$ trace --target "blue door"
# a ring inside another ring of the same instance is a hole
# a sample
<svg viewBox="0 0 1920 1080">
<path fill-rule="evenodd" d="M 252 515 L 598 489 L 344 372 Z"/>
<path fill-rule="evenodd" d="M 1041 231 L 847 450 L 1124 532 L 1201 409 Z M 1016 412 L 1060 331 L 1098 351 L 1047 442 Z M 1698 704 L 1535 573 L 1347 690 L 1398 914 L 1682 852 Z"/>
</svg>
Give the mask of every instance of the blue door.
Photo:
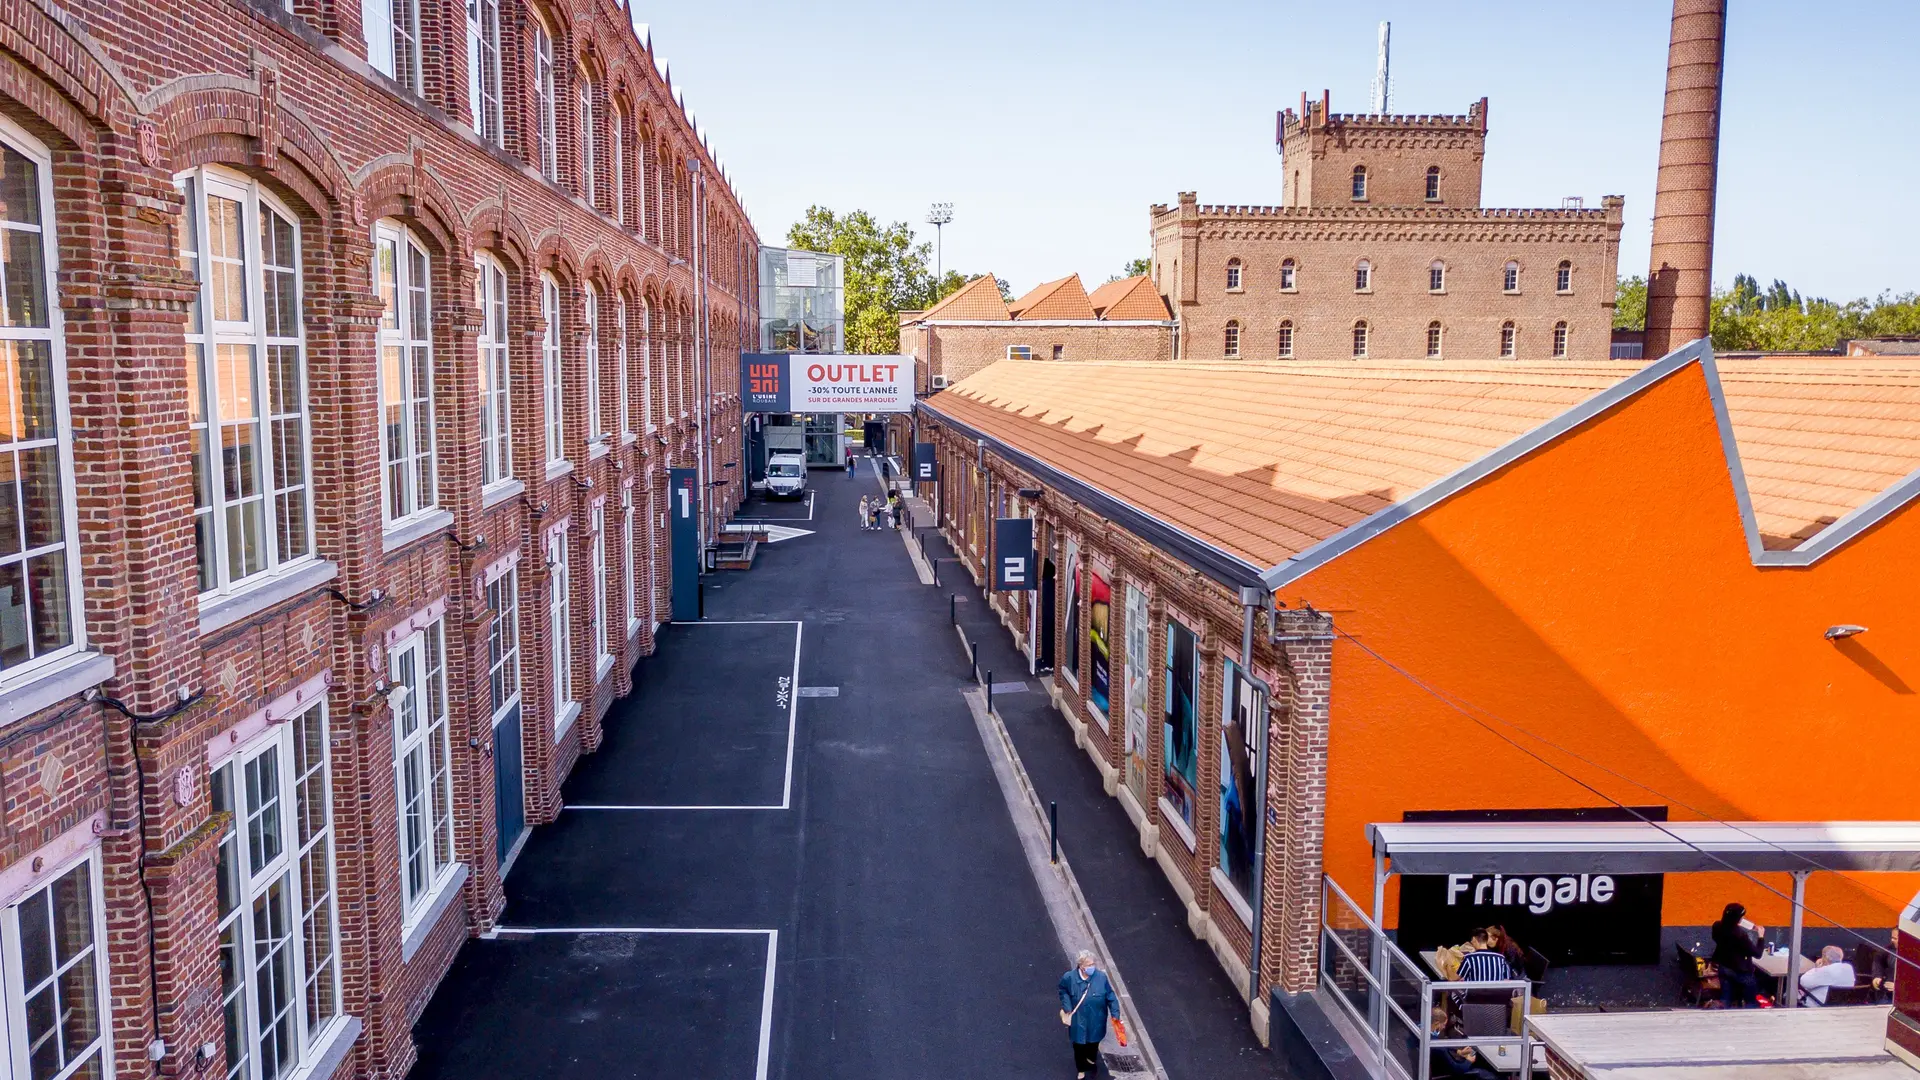
<svg viewBox="0 0 1920 1080">
<path fill-rule="evenodd" d="M 525 831 L 520 714 L 520 705 L 516 702 L 495 720 L 493 737 L 498 835 L 497 857 L 502 865 Z"/>
</svg>

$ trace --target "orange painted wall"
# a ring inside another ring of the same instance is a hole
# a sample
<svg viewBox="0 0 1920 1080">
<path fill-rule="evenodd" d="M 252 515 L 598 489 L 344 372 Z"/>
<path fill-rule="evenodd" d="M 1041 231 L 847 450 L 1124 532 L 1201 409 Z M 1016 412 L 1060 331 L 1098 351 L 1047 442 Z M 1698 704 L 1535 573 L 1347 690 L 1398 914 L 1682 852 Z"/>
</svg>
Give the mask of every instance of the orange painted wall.
<svg viewBox="0 0 1920 1080">
<path fill-rule="evenodd" d="M 1920 786 L 1911 781 L 1920 741 L 1920 511 L 1909 505 L 1810 569 L 1758 569 L 1749 559 L 1702 369 L 1692 364 L 1612 412 L 1280 590 L 1278 599 L 1331 612 L 1337 625 L 1423 681 L 1669 796 L 1664 798 L 1503 729 L 1626 804 L 1671 804 L 1674 819 L 1697 818 L 1679 803 L 1734 820 L 1920 819 Z M 1365 823 L 1400 820 L 1402 809 L 1605 806 L 1604 800 L 1508 745 L 1342 639 L 1334 654 L 1325 866 L 1358 899 L 1371 889 Z M 1890 926 L 1920 876 L 1814 874 L 1808 906 L 1852 926 Z M 1786 925 L 1788 905 L 1732 874 L 1668 875 L 1664 920 L 1669 926 L 1711 923 L 1727 900 L 1741 900 L 1768 925 Z M 1835 623 L 1861 623 L 1870 632 L 1837 645 L 1822 636 Z M 1763 877 L 1788 892 L 1787 874 Z"/>
</svg>

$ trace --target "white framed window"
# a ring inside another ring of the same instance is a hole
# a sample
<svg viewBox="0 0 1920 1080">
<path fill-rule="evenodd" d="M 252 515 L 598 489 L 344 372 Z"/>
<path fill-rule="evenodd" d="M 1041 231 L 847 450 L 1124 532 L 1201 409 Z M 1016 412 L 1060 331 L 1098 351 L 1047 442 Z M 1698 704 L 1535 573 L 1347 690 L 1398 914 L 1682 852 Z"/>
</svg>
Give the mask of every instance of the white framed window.
<svg viewBox="0 0 1920 1080">
<path fill-rule="evenodd" d="M 1570 293 L 1572 289 L 1573 268 L 1570 261 L 1562 260 L 1558 265 L 1556 271 L 1556 291 L 1560 293 Z"/>
<path fill-rule="evenodd" d="M 1430 264 L 1429 273 L 1429 292 L 1434 293 L 1445 293 L 1446 269 L 1444 262 L 1436 260 Z"/>
<path fill-rule="evenodd" d="M 594 106 L 592 81 L 583 71 L 578 77 L 579 85 L 577 100 L 578 135 L 580 148 L 580 191 L 589 205 L 597 205 L 597 168 L 594 123 Z"/>
<path fill-rule="evenodd" d="M 1371 265 L 1369 260 L 1361 259 L 1355 264 L 1354 281 L 1355 292 L 1371 292 Z"/>
<path fill-rule="evenodd" d="M 652 343 L 653 314 L 650 300 L 642 297 L 640 318 L 641 332 L 641 376 L 642 380 L 641 397 L 643 414 L 642 421 L 646 432 L 651 433 L 655 428 L 652 376 L 654 367 L 654 354 Z"/>
<path fill-rule="evenodd" d="M 46 666 L 81 649 L 85 638 L 80 605 L 77 512 L 63 325 L 57 303 L 57 258 L 50 153 L 0 117 L 0 374 L 6 402 L 6 423 L 0 431 L 0 567 L 0 681 L 20 668 Z"/>
<path fill-rule="evenodd" d="M 617 359 L 616 382 L 618 431 L 625 437 L 633 434 L 630 399 L 630 361 L 627 312 L 628 304 L 626 296 L 616 293 L 615 305 L 616 317 L 616 355 Z"/>
<path fill-rule="evenodd" d="M 436 891 L 455 865 L 451 824 L 452 800 L 443 618 L 435 621 L 389 648 L 389 668 L 393 688 L 388 697 L 394 723 L 394 767 L 398 812 L 398 836 L 404 924 L 410 927 L 426 912 Z"/>
<path fill-rule="evenodd" d="M 1358 165 L 1353 168 L 1351 183 L 1351 198 L 1355 201 L 1362 201 L 1367 199 L 1367 187 L 1368 179 L 1367 170 L 1364 165 Z"/>
<path fill-rule="evenodd" d="M 1229 358 L 1237 358 L 1240 354 L 1240 324 L 1234 320 L 1230 320 L 1225 324 L 1223 348 L 1224 355 Z"/>
<path fill-rule="evenodd" d="M 626 115 L 624 109 L 617 106 L 613 109 L 609 135 L 612 173 L 614 217 L 621 225 L 626 225 L 626 164 L 624 134 Z"/>
<path fill-rule="evenodd" d="M 431 266 L 426 252 L 412 232 L 397 222 L 385 219 L 375 225 L 375 284 L 384 306 L 379 331 L 383 479 L 385 519 L 390 526 L 437 507 L 437 471 L 432 362 L 430 291 Z"/>
<path fill-rule="evenodd" d="M 210 780 L 213 809 L 233 815 L 233 825 L 218 851 L 218 922 L 228 1080 L 271 1080 L 296 1070 L 322 1043 L 341 1014 L 328 726 L 324 701 L 316 704 L 215 767 Z"/>
<path fill-rule="evenodd" d="M 544 404 L 547 459 L 550 464 L 565 458 L 563 414 L 564 402 L 562 381 L 560 291 L 558 283 L 552 276 L 543 273 L 541 278 L 542 312 L 545 324 L 542 340 L 542 365 L 544 380 Z"/>
<path fill-rule="evenodd" d="M 507 277 L 503 265 L 490 253 L 482 252 L 476 255 L 475 302 L 483 317 L 477 345 L 479 365 L 479 419 L 483 486 L 496 485 L 512 478 L 511 448 L 508 299 Z"/>
<path fill-rule="evenodd" d="M 1425 200 L 1430 201 L 1440 201 L 1440 183 L 1442 171 L 1438 165 L 1433 165 L 1427 169 L 1425 179 Z"/>
<path fill-rule="evenodd" d="M 177 178 L 187 202 L 175 235 L 182 267 L 200 283 L 199 296 L 189 309 L 184 358 L 188 375 L 190 449 L 194 459 L 195 525 L 202 593 L 218 593 L 311 558 L 314 550 L 310 476 L 310 420 L 305 381 L 299 227 L 293 214 L 245 176 L 208 167 Z"/>
<path fill-rule="evenodd" d="M 571 635 L 571 589 L 567 528 L 556 528 L 548 534 L 547 556 L 549 567 L 549 615 L 551 630 L 555 726 L 556 732 L 569 716 L 569 707 L 574 698 Z"/>
<path fill-rule="evenodd" d="M 1557 358 L 1564 358 L 1568 355 L 1569 337 L 1569 326 L 1564 320 L 1556 323 L 1553 329 L 1552 344 L 1552 357 Z"/>
<path fill-rule="evenodd" d="M 419 11 L 418 0 L 362 0 L 362 20 L 368 63 L 377 70 L 394 79 L 410 92 L 421 93 Z"/>
<path fill-rule="evenodd" d="M 587 402 L 588 442 L 597 446 L 604 436 L 601 372 L 602 363 L 599 333 L 599 293 L 591 283 L 584 288 L 584 310 L 586 333 L 584 345 L 585 375 Z"/>
<path fill-rule="evenodd" d="M 1012 360 L 1030 360 L 1034 357 L 1031 345 L 1007 345 L 1006 350 L 1006 358 Z"/>
<path fill-rule="evenodd" d="M 540 171 L 548 179 L 556 182 L 560 179 L 557 135 L 557 102 L 553 36 L 537 15 L 532 22 L 533 59 L 533 87 L 537 111 L 537 141 Z"/>
<path fill-rule="evenodd" d="M 1438 358 L 1442 357 L 1443 329 L 1441 322 L 1434 321 L 1429 323 L 1426 334 L 1426 357 L 1431 358 Z"/>
<path fill-rule="evenodd" d="M 1291 258 L 1283 259 L 1280 269 L 1280 291 L 1293 291 L 1297 288 L 1296 281 L 1296 270 L 1297 266 L 1295 260 Z"/>
<path fill-rule="evenodd" d="M 1242 265 L 1238 258 L 1233 258 L 1228 261 L 1226 268 L 1226 288 L 1230 291 L 1241 289 Z"/>
<path fill-rule="evenodd" d="M 1504 266 L 1502 276 L 1502 291 L 1508 293 L 1518 293 L 1520 289 L 1520 264 L 1516 261 L 1509 261 Z"/>
<path fill-rule="evenodd" d="M 517 570 L 515 566 L 485 586 L 486 607 L 492 618 L 488 633 L 489 688 L 491 693 L 492 717 L 497 718 L 520 699 L 520 641 L 518 629 L 518 593 Z"/>
<path fill-rule="evenodd" d="M 605 500 L 594 503 L 590 511 L 591 547 L 593 594 L 593 635 L 596 665 L 611 659 L 607 595 L 608 591 L 605 526 Z"/>
<path fill-rule="evenodd" d="M 1513 358 L 1516 354 L 1516 343 L 1517 333 L 1515 323 L 1508 321 L 1502 324 L 1500 331 L 1499 355 L 1503 358 Z"/>
<path fill-rule="evenodd" d="M 6 909 L 0 917 L 0 938 L 4 938 L 7 1048 L 5 1075 L 49 1080 L 94 1079 L 111 1075 L 112 1050 L 107 1032 L 110 1013 L 104 948 L 105 922 L 98 847 L 94 847 L 59 874 Z"/>
<path fill-rule="evenodd" d="M 1352 355 L 1356 358 L 1364 358 L 1368 356 L 1369 338 L 1369 328 L 1367 322 L 1363 320 L 1354 324 L 1352 334 Z"/>
<path fill-rule="evenodd" d="M 504 146 L 504 117 L 501 85 L 499 0 L 466 0 L 469 100 L 475 131 L 486 141 L 498 146 Z"/>
<path fill-rule="evenodd" d="M 1280 324 L 1278 330 L 1278 356 L 1283 359 L 1293 358 L 1294 352 L 1294 327 L 1290 320 L 1283 320 Z"/>
<path fill-rule="evenodd" d="M 622 492 L 622 538 L 624 603 L 627 628 L 630 633 L 638 621 L 638 611 L 636 591 L 636 564 L 640 555 L 635 548 L 635 528 L 636 512 L 632 486 L 626 486 Z"/>
</svg>

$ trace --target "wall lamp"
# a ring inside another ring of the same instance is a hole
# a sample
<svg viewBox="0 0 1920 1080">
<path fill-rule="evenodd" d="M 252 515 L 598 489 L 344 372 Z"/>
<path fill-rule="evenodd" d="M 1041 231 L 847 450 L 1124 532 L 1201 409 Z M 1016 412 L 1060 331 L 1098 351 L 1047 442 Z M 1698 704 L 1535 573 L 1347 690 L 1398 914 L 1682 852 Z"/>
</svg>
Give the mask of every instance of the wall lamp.
<svg viewBox="0 0 1920 1080">
<path fill-rule="evenodd" d="M 1842 624 L 1828 627 L 1823 636 L 1828 640 L 1836 640 L 1850 637 L 1867 632 L 1867 627 L 1853 624 Z"/>
</svg>

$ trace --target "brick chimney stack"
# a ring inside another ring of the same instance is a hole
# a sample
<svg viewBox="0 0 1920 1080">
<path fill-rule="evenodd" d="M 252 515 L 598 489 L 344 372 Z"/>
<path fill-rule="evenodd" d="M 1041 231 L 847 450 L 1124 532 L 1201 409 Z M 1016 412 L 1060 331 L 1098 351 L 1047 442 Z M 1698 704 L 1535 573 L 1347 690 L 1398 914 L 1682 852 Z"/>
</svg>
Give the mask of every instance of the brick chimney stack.
<svg viewBox="0 0 1920 1080">
<path fill-rule="evenodd" d="M 1725 35 L 1726 0 L 1674 0 L 1648 284 L 1645 356 L 1655 358 L 1708 333 L 1715 201 Z"/>
</svg>

